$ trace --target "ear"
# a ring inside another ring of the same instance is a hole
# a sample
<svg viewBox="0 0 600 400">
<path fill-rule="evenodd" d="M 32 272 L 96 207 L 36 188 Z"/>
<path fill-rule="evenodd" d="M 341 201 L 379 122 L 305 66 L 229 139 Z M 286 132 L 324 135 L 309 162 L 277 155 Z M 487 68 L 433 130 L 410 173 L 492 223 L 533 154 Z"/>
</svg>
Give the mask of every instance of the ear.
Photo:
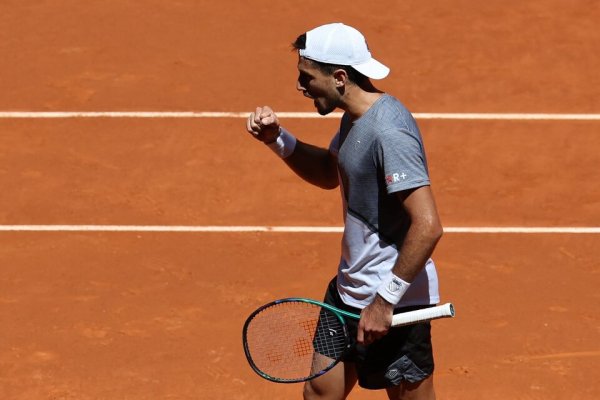
<svg viewBox="0 0 600 400">
<path fill-rule="evenodd" d="M 339 69 L 334 71 L 333 76 L 335 83 L 336 87 L 340 88 L 346 86 L 346 85 L 348 81 L 348 76 L 346 71 L 342 69 Z"/>
</svg>

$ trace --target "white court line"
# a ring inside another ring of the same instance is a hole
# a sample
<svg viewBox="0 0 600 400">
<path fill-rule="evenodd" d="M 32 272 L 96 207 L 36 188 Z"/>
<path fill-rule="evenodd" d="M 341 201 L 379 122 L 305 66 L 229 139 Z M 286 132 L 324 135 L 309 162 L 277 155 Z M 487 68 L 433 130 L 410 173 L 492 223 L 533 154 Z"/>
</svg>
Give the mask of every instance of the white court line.
<svg viewBox="0 0 600 400">
<path fill-rule="evenodd" d="M 161 232 L 174 233 L 178 232 L 189 233 L 199 232 L 232 233 L 257 232 L 296 233 L 343 233 L 343 227 L 307 226 L 170 226 L 148 225 L 0 225 L 0 232 Z M 508 233 L 531 234 L 600 234 L 600 227 L 445 227 L 444 233 Z"/>
<path fill-rule="evenodd" d="M 32 111 L 5 111 L 0 113 L 0 119 L 56 119 L 79 118 L 152 118 L 156 119 L 167 118 L 247 118 L 250 112 L 178 112 L 122 111 L 89 112 L 79 111 L 58 111 L 54 112 Z M 600 114 L 572 114 L 550 113 L 412 113 L 416 119 L 468 120 L 556 120 L 579 121 L 600 121 Z M 328 118 L 340 118 L 343 114 L 335 112 L 324 116 L 311 112 L 279 112 L 278 116 L 282 118 L 299 119 Z"/>
</svg>

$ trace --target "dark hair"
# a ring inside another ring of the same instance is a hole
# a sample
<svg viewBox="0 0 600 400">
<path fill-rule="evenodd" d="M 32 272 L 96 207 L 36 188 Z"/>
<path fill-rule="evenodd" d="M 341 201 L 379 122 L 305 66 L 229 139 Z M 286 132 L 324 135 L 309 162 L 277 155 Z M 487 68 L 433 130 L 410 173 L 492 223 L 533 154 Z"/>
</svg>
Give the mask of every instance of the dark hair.
<svg viewBox="0 0 600 400">
<path fill-rule="evenodd" d="M 337 70 L 341 69 L 345 71 L 350 81 L 355 83 L 360 84 L 369 79 L 365 76 L 352 67 L 347 65 L 341 65 L 326 63 L 306 58 L 311 62 L 321 71 L 326 74 L 331 75 Z M 306 48 L 306 33 L 302 33 L 292 44 L 292 50 L 294 51 L 301 50 Z"/>
</svg>

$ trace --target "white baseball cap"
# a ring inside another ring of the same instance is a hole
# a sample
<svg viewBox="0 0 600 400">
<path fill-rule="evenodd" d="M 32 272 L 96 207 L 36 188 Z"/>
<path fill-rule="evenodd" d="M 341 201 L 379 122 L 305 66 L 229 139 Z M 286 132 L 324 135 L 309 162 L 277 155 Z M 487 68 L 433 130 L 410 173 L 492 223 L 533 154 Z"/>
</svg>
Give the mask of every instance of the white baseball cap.
<svg viewBox="0 0 600 400">
<path fill-rule="evenodd" d="M 355 28 L 339 23 L 332 23 L 323 25 L 306 32 L 306 48 L 299 50 L 299 55 L 308 59 L 329 64 L 344 65 L 351 66 L 359 72 L 368 77 L 374 79 L 383 79 L 389 74 L 390 70 L 389 68 L 373 58 L 370 52 L 364 36 Z"/>
</svg>

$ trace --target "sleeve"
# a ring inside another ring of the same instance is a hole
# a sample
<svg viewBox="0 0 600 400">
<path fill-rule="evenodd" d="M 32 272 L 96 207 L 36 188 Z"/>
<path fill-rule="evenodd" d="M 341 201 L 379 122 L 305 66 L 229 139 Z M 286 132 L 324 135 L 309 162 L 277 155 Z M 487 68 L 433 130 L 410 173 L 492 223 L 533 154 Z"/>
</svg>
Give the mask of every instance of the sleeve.
<svg viewBox="0 0 600 400">
<path fill-rule="evenodd" d="M 423 146 L 420 135 L 412 133 L 408 131 L 399 129 L 392 129 L 380 133 L 375 144 L 375 157 L 378 168 L 383 174 L 387 192 L 392 193 L 405 190 L 417 188 L 423 186 L 428 186 L 430 182 L 427 164 Z"/>
<path fill-rule="evenodd" d="M 329 148 L 329 152 L 336 157 L 338 156 L 339 148 L 339 144 L 340 134 L 339 130 L 333 137 L 330 143 Z"/>
</svg>

